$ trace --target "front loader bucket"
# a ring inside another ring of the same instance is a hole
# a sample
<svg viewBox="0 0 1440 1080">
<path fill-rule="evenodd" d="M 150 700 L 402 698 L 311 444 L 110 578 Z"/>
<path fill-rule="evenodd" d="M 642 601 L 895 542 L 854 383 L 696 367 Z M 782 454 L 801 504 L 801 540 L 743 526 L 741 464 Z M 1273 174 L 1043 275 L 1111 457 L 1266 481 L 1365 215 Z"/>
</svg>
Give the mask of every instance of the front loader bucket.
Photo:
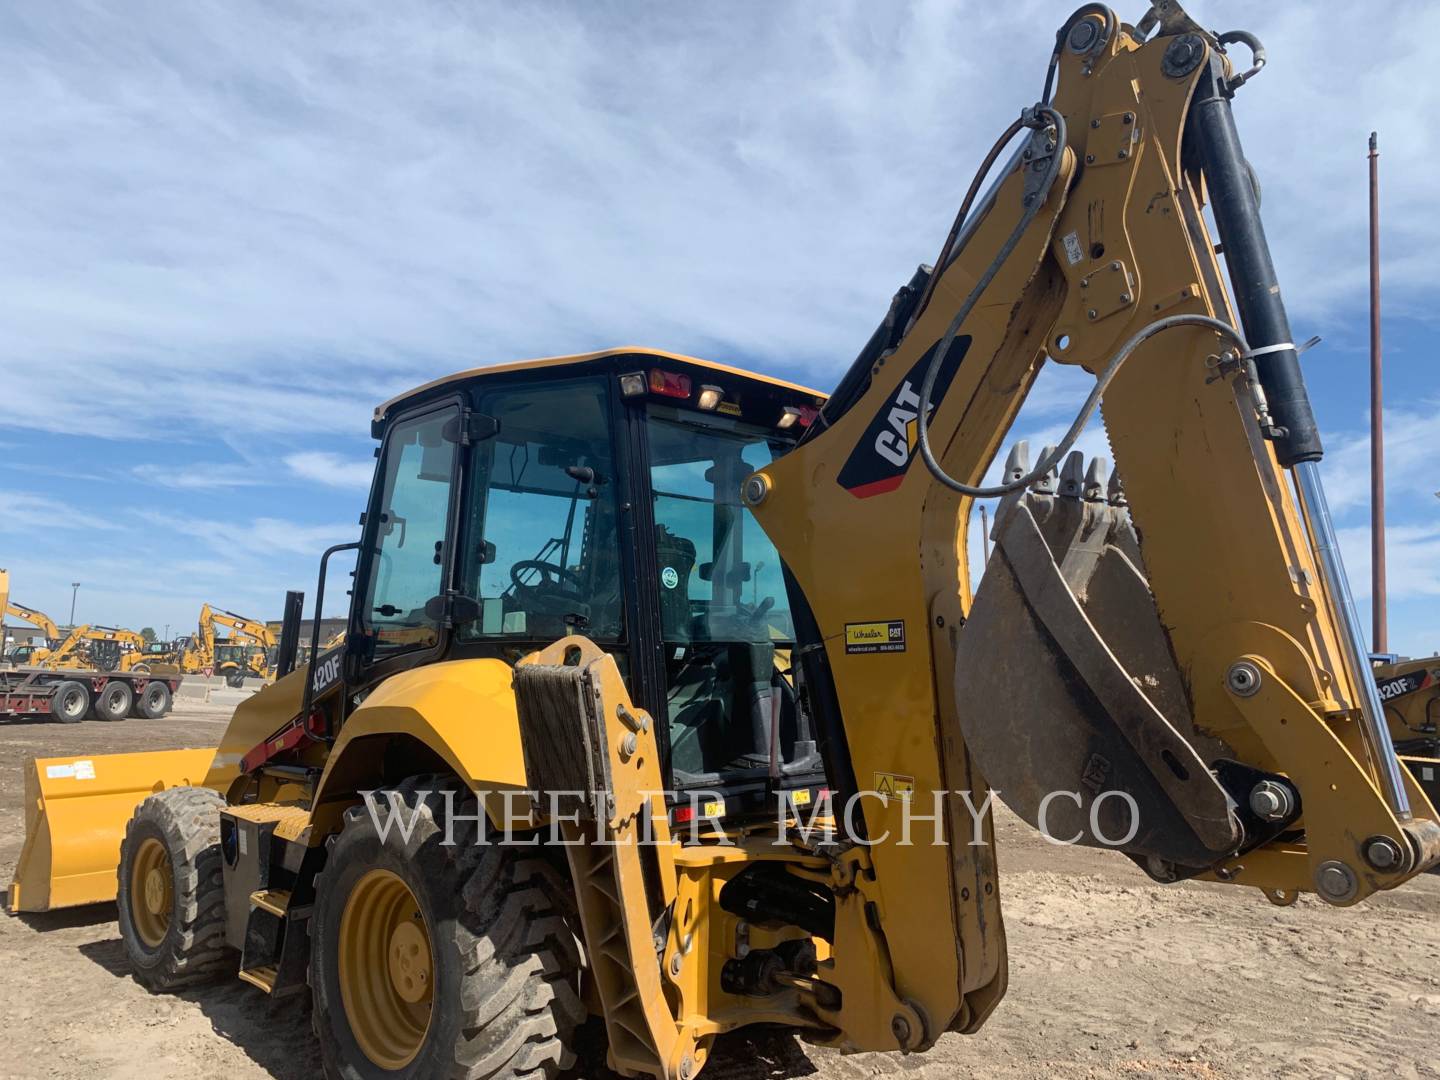
<svg viewBox="0 0 1440 1080">
<path fill-rule="evenodd" d="M 113 900 L 117 891 L 116 869 L 126 825 L 137 806 L 149 795 L 172 787 L 203 785 L 216 752 L 212 749 L 202 749 L 42 759 L 32 760 L 25 779 L 26 837 L 9 894 L 9 912 L 36 912 Z"/>
</svg>

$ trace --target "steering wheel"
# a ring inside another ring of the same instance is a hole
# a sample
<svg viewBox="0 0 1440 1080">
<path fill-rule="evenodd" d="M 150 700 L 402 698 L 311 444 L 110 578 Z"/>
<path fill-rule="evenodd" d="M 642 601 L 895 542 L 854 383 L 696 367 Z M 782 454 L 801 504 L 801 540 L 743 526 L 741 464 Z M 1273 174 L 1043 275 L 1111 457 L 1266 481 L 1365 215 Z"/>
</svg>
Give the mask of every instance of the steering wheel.
<svg viewBox="0 0 1440 1080">
<path fill-rule="evenodd" d="M 536 559 L 518 561 L 509 568 L 512 584 L 516 590 L 572 591 L 578 592 L 584 584 L 578 574 L 557 564 Z M 525 582 L 521 580 L 521 575 L 528 571 L 538 571 L 541 579 L 535 582 Z M 570 588 L 566 588 L 567 582 Z"/>
</svg>

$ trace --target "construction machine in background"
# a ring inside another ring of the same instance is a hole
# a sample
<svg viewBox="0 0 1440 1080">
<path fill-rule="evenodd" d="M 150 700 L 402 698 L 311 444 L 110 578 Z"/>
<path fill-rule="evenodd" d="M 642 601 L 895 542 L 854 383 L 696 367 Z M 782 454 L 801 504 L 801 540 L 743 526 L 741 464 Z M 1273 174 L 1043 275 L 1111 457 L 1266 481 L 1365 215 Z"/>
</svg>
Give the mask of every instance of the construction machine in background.
<svg viewBox="0 0 1440 1080">
<path fill-rule="evenodd" d="M 27 644 L 14 646 L 5 651 L 5 659 L 15 666 L 38 663 L 60 644 L 66 635 L 62 633 L 58 625 L 45 613 L 8 600 L 8 571 L 0 571 L 4 576 L 4 585 L 0 587 L 0 624 L 5 618 L 15 617 L 29 623 L 42 631 L 46 638 L 46 645 Z"/>
<path fill-rule="evenodd" d="M 1440 802 L 1440 656 L 1409 658 L 1386 655 L 1377 657 L 1374 673 L 1392 738 L 1402 762 L 1415 777 L 1432 802 Z"/>
<path fill-rule="evenodd" d="M 268 678 L 271 666 L 269 655 L 276 643 L 275 636 L 265 623 L 204 603 L 197 621 L 197 634 L 176 643 L 174 660 L 181 672 L 188 674 L 208 673 L 223 676 L 231 686 L 241 686 L 245 678 Z M 229 636 L 221 637 L 217 631 L 222 627 L 229 630 Z"/>
<path fill-rule="evenodd" d="M 1440 862 L 1435 808 L 1397 760 L 1368 664 L 1317 471 L 1321 449 L 1230 105 L 1265 57 L 1249 33 L 1210 34 L 1167 0 L 1132 27 L 1096 3 L 1061 25 L 1039 103 L 1025 109 L 988 157 L 934 266 L 916 272 L 832 395 L 675 353 L 629 348 L 481 368 L 425 384 L 376 410 L 377 473 L 358 539 L 322 556 L 313 649 L 330 556 L 354 548 L 358 560 L 345 643 L 239 705 L 217 748 L 91 758 L 38 760 L 27 779 L 27 836 L 9 903 L 24 912 L 116 897 L 123 943 L 138 981 L 162 990 L 233 974 L 272 996 L 306 992 L 329 1077 L 552 1077 L 571 1063 L 574 1034 L 588 1011 L 602 1016 L 619 1073 L 693 1080 L 720 1033 L 752 1023 L 783 1024 L 841 1050 L 925 1051 L 945 1032 L 979 1030 L 1007 989 L 1007 949 L 987 799 L 993 792 L 1051 838 L 1116 849 L 1160 883 L 1192 878 L 1254 889 L 1278 905 L 1308 893 L 1343 909 Z M 1095 385 L 1066 438 L 1034 459 L 1017 446 L 998 485 L 980 483 L 1045 360 L 1086 369 Z M 972 592 L 964 537 L 974 499 L 1003 495 L 988 572 Z M 1101 396 L 1116 475 L 1069 449 Z M 1225 286 L 1205 210 L 1219 227 L 1232 293 Z"/>
<path fill-rule="evenodd" d="M 73 628 L 54 648 L 43 652 L 27 666 L 0 670 L 0 716 L 20 716 L 72 723 L 88 718 L 113 722 L 133 717 L 160 718 L 170 711 L 180 678 L 173 664 L 151 666 L 141 661 L 146 643 L 139 633 L 119 628 L 85 625 Z"/>
<path fill-rule="evenodd" d="M 72 724 L 88 717 L 115 721 L 130 717 L 157 718 L 169 713 L 179 681 L 174 668 L 153 672 L 137 659 L 148 646 L 141 635 L 123 629 L 82 625 L 63 635 L 54 621 L 39 611 L 9 601 L 9 572 L 0 568 L 0 614 L 17 616 L 45 631 L 48 643 L 45 647 L 16 646 L 5 655 L 11 666 L 0 670 L 0 717 L 48 718 Z"/>
</svg>

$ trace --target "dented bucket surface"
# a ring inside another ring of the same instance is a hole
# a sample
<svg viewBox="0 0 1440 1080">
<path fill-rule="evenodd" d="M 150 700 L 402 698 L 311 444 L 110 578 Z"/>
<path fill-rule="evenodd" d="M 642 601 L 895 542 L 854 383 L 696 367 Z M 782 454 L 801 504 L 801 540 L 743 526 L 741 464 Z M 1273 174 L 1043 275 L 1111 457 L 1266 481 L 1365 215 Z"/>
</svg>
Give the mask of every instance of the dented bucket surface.
<svg viewBox="0 0 1440 1080">
<path fill-rule="evenodd" d="M 182 750 L 32 760 L 25 776 L 26 837 L 9 895 L 9 912 L 36 912 L 113 900 L 117 891 L 116 873 L 124 830 L 136 807 L 151 794 L 174 787 L 203 785 L 215 754 L 214 749 Z"/>
</svg>

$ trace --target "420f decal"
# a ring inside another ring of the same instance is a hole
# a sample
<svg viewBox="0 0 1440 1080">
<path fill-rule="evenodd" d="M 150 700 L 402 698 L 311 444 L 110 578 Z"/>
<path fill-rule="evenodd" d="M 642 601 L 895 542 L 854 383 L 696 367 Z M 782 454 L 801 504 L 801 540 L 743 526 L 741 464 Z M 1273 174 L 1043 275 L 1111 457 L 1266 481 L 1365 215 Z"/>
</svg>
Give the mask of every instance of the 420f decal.
<svg viewBox="0 0 1440 1080">
<path fill-rule="evenodd" d="M 899 487 L 916 452 L 920 389 L 928 366 L 939 342 L 919 358 L 872 419 L 837 476 L 837 483 L 857 498 L 865 498 L 890 492 Z M 940 367 L 931 397 L 932 411 L 942 400 L 971 342 L 969 335 L 954 339 Z"/>
</svg>

